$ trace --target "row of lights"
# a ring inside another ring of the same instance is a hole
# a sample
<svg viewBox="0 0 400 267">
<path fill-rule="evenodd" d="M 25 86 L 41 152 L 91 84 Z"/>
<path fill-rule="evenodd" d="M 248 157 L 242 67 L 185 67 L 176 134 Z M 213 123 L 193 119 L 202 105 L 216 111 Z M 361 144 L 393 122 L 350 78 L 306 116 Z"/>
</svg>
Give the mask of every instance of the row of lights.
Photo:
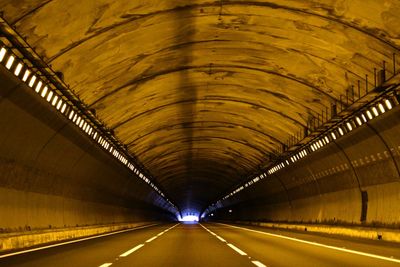
<svg viewBox="0 0 400 267">
<path fill-rule="evenodd" d="M 61 94 L 50 84 L 41 79 L 41 75 L 36 73 L 21 60 L 8 48 L 0 43 L 0 63 L 2 64 L 17 77 L 25 83 L 59 112 L 69 119 L 71 121 L 85 133 L 123 164 L 126 166 L 150 186 L 169 203 L 172 207 L 176 209 L 176 206 L 168 200 L 158 187 L 132 164 L 123 153 L 118 150 L 108 139 L 106 136 L 102 136 L 100 132 L 96 130 L 91 121 L 75 107 L 68 103 L 68 99 Z"/>
<path fill-rule="evenodd" d="M 330 131 L 321 137 L 320 137 L 309 146 L 309 150 L 313 152 L 318 150 L 331 142 L 344 135 L 363 125 L 369 121 L 383 114 L 387 111 L 391 110 L 396 102 L 389 98 L 387 98 L 382 101 L 373 104 L 357 114 L 356 114 L 349 119 L 342 123 L 334 129 Z"/>
<path fill-rule="evenodd" d="M 267 174 L 271 175 L 278 171 L 303 158 L 313 152 L 318 150 L 333 141 L 360 126 L 392 109 L 392 107 L 398 103 L 392 99 L 388 97 L 383 100 L 373 104 L 351 118 L 345 121 L 335 128 L 304 147 L 294 154 L 270 168 L 266 172 L 259 175 L 234 190 L 209 207 L 214 206 L 226 199 L 238 193 L 244 189 L 254 184 L 267 177 Z"/>
</svg>

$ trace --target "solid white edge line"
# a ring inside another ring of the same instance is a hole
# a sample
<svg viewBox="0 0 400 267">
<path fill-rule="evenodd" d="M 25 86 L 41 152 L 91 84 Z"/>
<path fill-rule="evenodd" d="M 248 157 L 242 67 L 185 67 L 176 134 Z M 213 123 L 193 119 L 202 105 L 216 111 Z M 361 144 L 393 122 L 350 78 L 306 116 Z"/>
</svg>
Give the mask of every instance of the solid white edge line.
<svg viewBox="0 0 400 267">
<path fill-rule="evenodd" d="M 105 263 L 99 266 L 100 267 L 108 267 L 112 265 L 112 263 Z"/>
<path fill-rule="evenodd" d="M 17 255 L 23 254 L 40 250 L 56 247 L 65 245 L 84 241 L 103 237 L 121 233 L 137 230 L 157 225 L 160 225 L 158 224 L 150 224 L 152 225 L 148 225 L 137 227 L 138 228 L 127 229 L 109 233 L 93 236 L 65 242 L 45 246 L 26 250 L 16 252 L 7 254 L 0 255 L 0 259 L 12 256 Z"/>
<path fill-rule="evenodd" d="M 258 261 L 251 261 L 252 263 L 258 267 L 268 267 L 262 263 Z"/>
<path fill-rule="evenodd" d="M 298 242 L 316 246 L 327 248 L 335 250 L 349 253 L 368 257 L 384 260 L 392 262 L 400 263 L 400 259 L 391 258 L 374 254 L 359 251 L 332 246 L 304 240 L 285 236 L 281 235 L 268 233 L 247 228 L 230 225 L 229 224 L 219 223 L 219 224 L 228 226 L 229 227 L 240 229 L 248 231 L 266 235 L 279 238 L 285 239 Z"/>
<path fill-rule="evenodd" d="M 230 244 L 227 244 L 227 245 L 238 253 L 243 256 L 248 254 L 238 248 L 232 244 L 228 243 Z"/>
<path fill-rule="evenodd" d="M 147 243 L 148 243 L 156 239 L 158 236 L 155 236 L 145 241 Z"/>
</svg>

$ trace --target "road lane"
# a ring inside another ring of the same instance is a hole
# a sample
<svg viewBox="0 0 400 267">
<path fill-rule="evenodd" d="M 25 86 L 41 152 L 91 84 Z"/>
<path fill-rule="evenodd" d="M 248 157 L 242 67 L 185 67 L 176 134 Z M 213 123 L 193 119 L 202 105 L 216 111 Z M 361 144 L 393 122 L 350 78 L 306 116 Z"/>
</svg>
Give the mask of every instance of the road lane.
<svg viewBox="0 0 400 267">
<path fill-rule="evenodd" d="M 212 235 L 214 236 L 220 241 L 224 243 L 229 247 L 242 256 L 246 256 L 250 260 L 252 264 L 256 265 L 258 267 L 266 267 L 266 265 L 259 261 L 253 258 L 245 252 L 236 246 L 228 242 L 224 239 L 210 230 L 206 227 L 204 225 L 200 224 L 200 226 Z"/>
<path fill-rule="evenodd" d="M 160 266 L 165 267 L 174 266 L 222 266 L 239 267 L 311 266 L 400 266 L 400 264 L 383 259 L 369 257 L 339 250 L 343 247 L 347 249 L 388 257 L 392 255 L 396 258 L 400 258 L 400 245 L 385 243 L 377 241 L 353 240 L 303 233 L 273 230 L 257 227 L 247 227 L 209 223 L 203 224 L 168 224 L 151 227 L 66 245 L 0 259 L 0 266 L 15 267 L 62 267 L 66 266 L 83 267 L 107 267 Z M 333 250 L 330 246 L 337 248 Z"/>
<path fill-rule="evenodd" d="M 112 265 L 112 267 L 152 266 L 168 267 L 187 266 L 193 267 L 200 266 L 220 267 L 224 266 L 235 267 L 247 267 L 245 266 L 255 267 L 246 256 L 241 256 L 230 248 L 224 243 L 220 241 L 205 230 L 198 224 L 181 224 L 167 233 L 147 244 L 138 251 Z"/>
<path fill-rule="evenodd" d="M 130 249 L 134 246 L 143 242 L 157 234 L 174 225 L 172 224 L 166 224 L 144 228 L 122 233 L 84 241 L 51 248 L 32 252 L 0 259 L 0 266 L 14 267 L 44 267 L 48 266 L 55 267 L 85 267 L 92 266 L 96 267 L 106 263 L 112 262 L 122 253 Z"/>
<path fill-rule="evenodd" d="M 387 260 L 374 258 L 363 255 L 359 255 L 322 246 L 310 244 L 309 242 L 316 242 L 330 246 L 334 246 L 340 248 L 344 247 L 358 251 L 385 256 L 392 255 L 398 258 L 400 254 L 399 244 L 385 244 L 377 242 L 373 242 L 357 240 L 347 240 L 323 236 L 289 232 L 285 231 L 277 231 L 254 227 L 242 226 L 230 226 L 222 224 L 205 224 L 205 226 L 222 238 L 233 243 L 252 256 L 265 263 L 270 267 L 279 266 L 400 266 L 400 263 L 392 262 Z M 276 234 L 304 240 L 303 242 L 276 236 Z M 384 251 L 387 253 L 381 254 L 377 254 Z M 246 230 L 240 228 L 246 228 L 252 231 Z M 267 232 L 267 235 L 260 232 Z"/>
</svg>

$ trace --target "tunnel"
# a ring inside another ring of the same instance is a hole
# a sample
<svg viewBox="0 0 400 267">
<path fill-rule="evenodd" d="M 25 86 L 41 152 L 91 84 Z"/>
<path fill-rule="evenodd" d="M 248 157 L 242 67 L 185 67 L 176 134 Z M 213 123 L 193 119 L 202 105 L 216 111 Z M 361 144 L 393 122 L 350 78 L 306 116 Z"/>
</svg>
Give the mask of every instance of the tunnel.
<svg viewBox="0 0 400 267">
<path fill-rule="evenodd" d="M 400 2 L 396 0 L 133 0 L 0 0 L 0 266 L 258 266 L 398 266 L 400 261 Z"/>
</svg>

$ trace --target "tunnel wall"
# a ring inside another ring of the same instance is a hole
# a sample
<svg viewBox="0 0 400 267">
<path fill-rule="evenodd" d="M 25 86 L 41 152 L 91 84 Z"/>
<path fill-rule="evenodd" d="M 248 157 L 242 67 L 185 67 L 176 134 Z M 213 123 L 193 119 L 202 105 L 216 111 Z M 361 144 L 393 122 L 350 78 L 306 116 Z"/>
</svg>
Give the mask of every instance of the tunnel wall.
<svg viewBox="0 0 400 267">
<path fill-rule="evenodd" d="M 222 202 L 223 208 L 215 212 L 217 218 L 228 220 L 268 221 L 320 223 L 361 224 L 376 226 L 400 226 L 400 180 L 399 176 L 400 144 L 400 111 L 398 107 L 356 129 L 328 145 L 268 177 L 257 184 L 248 188 Z"/>
<path fill-rule="evenodd" d="M 175 217 L 164 209 L 166 202 L 144 182 L 102 149 L 68 120 L 58 113 L 45 101 L 30 88 L 20 82 L 0 65 L 0 204 L 0 231 L 10 232 L 15 231 L 127 222 L 150 221 L 172 219 Z"/>
</svg>

